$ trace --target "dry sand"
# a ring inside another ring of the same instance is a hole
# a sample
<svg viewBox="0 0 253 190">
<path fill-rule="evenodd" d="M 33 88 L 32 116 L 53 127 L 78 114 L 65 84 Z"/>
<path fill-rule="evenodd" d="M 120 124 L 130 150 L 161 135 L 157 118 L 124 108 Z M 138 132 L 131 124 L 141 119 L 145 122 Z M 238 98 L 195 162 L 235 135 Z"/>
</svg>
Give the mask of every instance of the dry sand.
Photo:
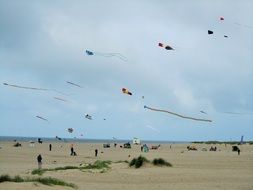
<svg viewBox="0 0 253 190">
<path fill-rule="evenodd" d="M 135 157 L 142 155 L 151 160 L 154 158 L 163 158 L 172 164 L 174 167 L 156 167 L 149 165 L 139 169 L 129 168 L 128 164 L 124 163 L 111 163 L 111 169 L 104 173 L 95 172 L 83 172 L 79 170 L 52 171 L 44 173 L 43 177 L 52 177 L 76 184 L 78 189 L 97 190 L 103 189 L 108 190 L 120 189 L 135 190 L 139 189 L 156 190 L 170 189 L 177 190 L 210 190 L 218 190 L 222 189 L 235 190 L 253 190 L 253 145 L 240 145 L 241 155 L 231 151 L 231 145 L 214 145 L 221 151 L 213 152 L 200 150 L 204 147 L 208 149 L 212 146 L 203 144 L 195 145 L 199 151 L 187 151 L 187 144 L 173 144 L 171 150 L 169 145 L 163 145 L 157 150 L 151 150 L 147 153 L 141 153 L 140 146 L 135 145 L 130 149 L 124 149 L 119 147 L 103 148 L 101 144 L 75 143 L 74 146 L 77 156 L 70 156 L 70 143 L 52 143 L 53 147 L 51 153 L 48 149 L 49 143 L 35 144 L 35 147 L 30 147 L 28 142 L 21 142 L 22 147 L 13 147 L 14 142 L 0 142 L 0 175 L 4 174 L 26 176 L 32 176 L 31 171 L 37 167 L 36 155 L 41 154 L 43 158 L 43 168 L 54 168 L 60 166 L 79 166 L 80 163 L 92 163 L 97 160 L 104 160 L 119 161 L 130 160 Z M 22 190 L 33 189 L 37 190 L 44 189 L 54 190 L 61 189 L 73 189 L 69 187 L 55 186 L 48 186 L 37 183 L 21 183 L 5 182 L 0 184 L 0 190 Z M 94 151 L 97 147 L 99 151 L 98 157 L 94 157 Z"/>
</svg>

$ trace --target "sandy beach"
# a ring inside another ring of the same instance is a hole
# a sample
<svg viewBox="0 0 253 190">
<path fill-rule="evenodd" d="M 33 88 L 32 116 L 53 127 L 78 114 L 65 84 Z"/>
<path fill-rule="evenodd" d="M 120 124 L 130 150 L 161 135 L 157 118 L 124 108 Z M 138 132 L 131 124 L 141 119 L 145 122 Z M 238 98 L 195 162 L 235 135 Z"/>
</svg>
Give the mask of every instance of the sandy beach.
<svg viewBox="0 0 253 190">
<path fill-rule="evenodd" d="M 187 189 L 191 190 L 202 189 L 226 189 L 233 190 L 242 189 L 249 190 L 253 189 L 253 145 L 240 145 L 241 152 L 240 155 L 232 151 L 231 145 L 213 145 L 199 144 L 195 145 L 198 151 L 189 151 L 185 148 L 190 144 L 172 144 L 171 149 L 169 144 L 164 144 L 157 150 L 151 150 L 147 153 L 141 152 L 140 145 L 133 145 L 131 149 L 120 148 L 120 143 L 117 147 L 103 148 L 102 144 L 74 143 L 74 146 L 77 156 L 70 156 L 70 143 L 53 143 L 52 151 L 49 151 L 49 143 L 40 144 L 36 143 L 34 147 L 30 147 L 29 142 L 21 142 L 22 147 L 13 147 L 14 142 L 0 142 L 0 174 L 7 174 L 11 176 L 19 175 L 23 177 L 34 177 L 39 175 L 32 175 L 30 172 L 38 167 L 36 158 L 39 153 L 43 158 L 43 164 L 42 168 L 54 168 L 62 166 L 78 166 L 83 163 L 93 163 L 97 160 L 111 160 L 110 169 L 105 172 L 101 173 L 94 170 L 87 172 L 77 170 L 49 171 L 43 174 L 42 177 L 52 177 L 76 184 L 79 189 L 141 189 Z M 131 161 L 134 157 L 138 157 L 140 154 L 150 160 L 157 158 L 162 158 L 171 163 L 174 167 L 159 167 L 148 164 L 138 169 L 130 168 L 128 164 L 122 161 Z M 39 183 L 27 182 L 23 183 L 5 182 L 0 184 L 0 188 L 5 190 L 14 189 L 22 190 L 29 189 L 73 189 L 69 187 L 43 185 Z M 208 150 L 212 146 L 217 146 L 218 151 L 214 152 Z M 98 149 L 98 157 L 94 156 L 94 149 Z M 202 149 L 207 147 L 208 151 L 201 151 Z"/>
</svg>

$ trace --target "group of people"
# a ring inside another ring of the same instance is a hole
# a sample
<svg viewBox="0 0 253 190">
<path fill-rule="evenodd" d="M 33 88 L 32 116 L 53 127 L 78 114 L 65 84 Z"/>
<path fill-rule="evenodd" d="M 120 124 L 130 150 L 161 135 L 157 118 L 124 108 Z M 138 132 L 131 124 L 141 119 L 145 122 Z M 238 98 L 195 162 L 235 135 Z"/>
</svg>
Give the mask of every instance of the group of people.
<svg viewBox="0 0 253 190">
<path fill-rule="evenodd" d="M 38 167 L 38 169 L 41 169 L 42 167 L 42 157 L 40 153 L 37 157 Z M 74 151 L 74 147 L 72 143 L 70 146 L 71 153 L 69 154 L 72 156 L 77 156 L 76 152 Z M 95 157 L 99 156 L 98 155 L 98 149 L 95 149 Z M 52 151 L 52 144 L 49 144 L 49 151 Z"/>
</svg>

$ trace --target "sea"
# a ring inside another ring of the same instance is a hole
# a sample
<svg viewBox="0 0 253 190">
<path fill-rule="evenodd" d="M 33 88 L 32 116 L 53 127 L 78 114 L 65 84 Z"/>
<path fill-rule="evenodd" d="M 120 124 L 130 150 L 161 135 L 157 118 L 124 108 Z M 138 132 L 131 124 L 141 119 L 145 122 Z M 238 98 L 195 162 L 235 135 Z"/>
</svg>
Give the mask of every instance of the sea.
<svg viewBox="0 0 253 190">
<path fill-rule="evenodd" d="M 69 142 L 88 143 L 125 143 L 130 142 L 131 144 L 133 140 L 129 139 L 95 139 L 77 138 L 60 138 L 38 137 L 29 137 L 11 136 L 0 136 L 0 142 L 3 141 L 8 141 L 27 142 L 32 141 L 37 142 L 39 138 L 44 142 Z M 183 141 L 168 141 L 150 140 L 141 140 L 141 143 L 144 144 L 184 144 L 189 143 L 191 142 Z"/>
</svg>

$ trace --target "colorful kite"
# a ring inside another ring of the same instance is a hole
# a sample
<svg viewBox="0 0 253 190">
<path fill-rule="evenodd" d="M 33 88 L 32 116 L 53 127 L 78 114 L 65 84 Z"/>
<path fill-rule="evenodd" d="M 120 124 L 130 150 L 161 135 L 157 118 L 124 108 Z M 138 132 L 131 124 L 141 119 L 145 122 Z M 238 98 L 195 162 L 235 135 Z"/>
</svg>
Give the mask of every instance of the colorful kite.
<svg viewBox="0 0 253 190">
<path fill-rule="evenodd" d="M 211 120 L 206 119 L 202 119 L 190 117 L 181 115 L 170 111 L 159 109 L 152 108 L 147 106 L 144 106 L 144 108 L 154 111 L 163 112 L 171 114 L 185 119 L 189 119 L 197 121 L 212 122 Z"/>
<path fill-rule="evenodd" d="M 129 95 L 133 95 L 132 94 L 128 89 L 124 88 L 122 88 L 122 92 Z"/>
<path fill-rule="evenodd" d="M 91 56 L 96 56 L 111 57 L 116 57 L 122 60 L 123 61 L 127 61 L 127 58 L 121 54 L 119 53 L 103 53 L 95 52 L 88 50 L 85 51 L 86 55 Z"/>
<path fill-rule="evenodd" d="M 48 120 L 42 117 L 37 115 L 36 117 L 42 120 L 49 122 Z"/>
<path fill-rule="evenodd" d="M 167 50 L 174 50 L 171 46 L 163 44 L 164 43 L 158 43 L 158 46 L 161 47 L 165 48 Z"/>
</svg>

